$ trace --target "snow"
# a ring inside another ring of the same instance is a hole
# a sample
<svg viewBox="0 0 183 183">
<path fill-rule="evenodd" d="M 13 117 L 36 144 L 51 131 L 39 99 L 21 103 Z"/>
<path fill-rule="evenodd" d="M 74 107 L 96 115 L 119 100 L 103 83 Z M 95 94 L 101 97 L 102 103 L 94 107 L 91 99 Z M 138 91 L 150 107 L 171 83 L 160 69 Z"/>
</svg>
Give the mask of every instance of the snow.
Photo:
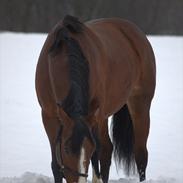
<svg viewBox="0 0 183 183">
<path fill-rule="evenodd" d="M 4 178 L 0 178 L 0 183 L 54 183 L 53 178 L 48 177 L 40 174 L 30 173 L 31 172 L 26 172 L 21 176 L 17 178 L 17 177 L 10 178 L 8 177 Z M 179 183 L 173 178 L 168 178 L 170 179 L 160 177 L 159 179 L 155 180 L 149 180 L 142 182 L 145 183 Z M 109 183 L 136 183 L 138 182 L 137 179 L 129 179 L 121 178 L 117 180 L 110 180 Z M 91 183 L 91 181 L 87 181 L 90 183 Z"/>
<path fill-rule="evenodd" d="M 50 164 L 51 160 L 51 155 L 48 141 L 41 121 L 40 110 L 35 93 L 34 78 L 36 65 L 38 56 L 45 39 L 47 35 L 41 34 L 30 34 L 10 33 L 0 33 L 0 183 L 48 183 L 53 182 Z M 148 142 L 149 156 L 149 161 L 147 171 L 147 183 L 179 183 L 183 182 L 183 119 L 183 51 L 183 37 L 149 36 L 149 39 L 154 49 L 157 62 L 157 86 L 154 100 L 153 100 L 151 112 L 151 125 L 150 134 Z M 111 182 L 127 183 L 133 183 L 137 182 L 137 178 L 125 178 L 121 170 L 117 172 L 113 161 L 110 173 Z M 91 180 L 91 169 L 89 175 L 89 180 Z"/>
</svg>

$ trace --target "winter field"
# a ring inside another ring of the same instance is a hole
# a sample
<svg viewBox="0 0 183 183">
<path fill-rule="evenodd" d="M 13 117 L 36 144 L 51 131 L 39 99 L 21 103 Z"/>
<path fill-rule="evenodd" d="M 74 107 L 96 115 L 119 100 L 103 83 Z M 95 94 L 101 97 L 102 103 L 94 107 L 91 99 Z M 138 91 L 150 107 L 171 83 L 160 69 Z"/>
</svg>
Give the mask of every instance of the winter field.
<svg viewBox="0 0 183 183">
<path fill-rule="evenodd" d="M 36 97 L 34 83 L 35 69 L 40 50 L 47 35 L 40 34 L 30 34 L 0 33 L 0 183 L 53 183 L 52 175 L 50 166 L 51 158 L 49 144 L 41 121 L 40 110 Z M 152 44 L 155 53 L 157 65 L 157 84 L 156 91 L 151 110 L 151 125 L 150 134 L 148 142 L 149 156 L 149 161 L 147 171 L 147 183 L 183 183 L 183 37 L 170 37 L 148 36 L 149 39 Z M 125 178 L 121 170 L 117 172 L 113 162 L 110 173 L 110 178 L 111 182 L 126 183 L 138 183 L 137 178 Z M 91 181 L 91 169 L 89 179 Z"/>
</svg>

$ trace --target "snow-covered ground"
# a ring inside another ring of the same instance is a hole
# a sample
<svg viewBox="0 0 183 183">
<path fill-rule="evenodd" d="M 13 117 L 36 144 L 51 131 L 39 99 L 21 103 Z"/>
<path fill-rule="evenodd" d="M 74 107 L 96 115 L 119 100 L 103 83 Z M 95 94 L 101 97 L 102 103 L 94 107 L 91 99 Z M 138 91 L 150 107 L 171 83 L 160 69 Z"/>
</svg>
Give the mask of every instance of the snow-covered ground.
<svg viewBox="0 0 183 183">
<path fill-rule="evenodd" d="M 52 175 L 50 165 L 51 158 L 49 144 L 41 121 L 40 112 L 35 93 L 34 81 L 35 69 L 38 56 L 46 36 L 42 34 L 30 34 L 0 33 L 0 183 L 52 183 Z M 157 62 L 157 85 L 156 92 L 151 111 L 151 128 L 148 142 L 149 156 L 149 161 L 147 171 L 147 183 L 179 183 L 183 182 L 183 95 L 183 37 L 157 37 L 151 36 L 149 39 L 154 49 Z M 113 162 L 111 169 L 110 176 L 111 182 L 130 183 L 134 183 L 138 180 L 125 178 L 121 170 L 117 173 Z M 91 180 L 91 170 L 89 178 Z"/>
</svg>

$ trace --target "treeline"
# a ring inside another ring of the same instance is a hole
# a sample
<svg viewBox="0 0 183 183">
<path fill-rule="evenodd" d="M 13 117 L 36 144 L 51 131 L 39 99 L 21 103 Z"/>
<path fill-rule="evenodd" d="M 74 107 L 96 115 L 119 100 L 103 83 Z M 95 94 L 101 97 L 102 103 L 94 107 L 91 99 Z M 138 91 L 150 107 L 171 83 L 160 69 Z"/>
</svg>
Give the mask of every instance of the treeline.
<svg viewBox="0 0 183 183">
<path fill-rule="evenodd" d="M 145 33 L 150 34 L 166 34 L 183 35 L 183 0 L 0 0 L 0 30 L 18 31 L 23 32 L 47 32 L 54 26 L 57 21 L 61 19 L 67 14 L 73 15 L 78 17 L 84 21 L 97 18 L 106 17 L 121 17 L 132 21 L 138 25 Z"/>
</svg>

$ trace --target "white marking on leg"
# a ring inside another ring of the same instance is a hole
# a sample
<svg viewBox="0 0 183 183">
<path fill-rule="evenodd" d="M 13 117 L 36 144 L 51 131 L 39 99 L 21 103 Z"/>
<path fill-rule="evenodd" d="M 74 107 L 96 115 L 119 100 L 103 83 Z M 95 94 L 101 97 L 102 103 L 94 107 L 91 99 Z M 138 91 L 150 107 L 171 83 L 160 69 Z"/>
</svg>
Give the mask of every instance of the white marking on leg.
<svg viewBox="0 0 183 183">
<path fill-rule="evenodd" d="M 86 173 L 85 160 L 86 162 L 85 157 L 85 151 L 83 147 L 82 146 L 81 151 L 79 165 L 79 169 L 80 173 L 84 173 L 85 174 Z M 80 176 L 78 180 L 78 183 L 86 183 L 87 181 L 86 177 L 84 177 Z"/>
<path fill-rule="evenodd" d="M 96 173 L 95 172 L 94 167 L 92 170 L 93 175 L 92 179 L 92 183 L 103 183 L 102 179 L 97 177 Z"/>
</svg>

